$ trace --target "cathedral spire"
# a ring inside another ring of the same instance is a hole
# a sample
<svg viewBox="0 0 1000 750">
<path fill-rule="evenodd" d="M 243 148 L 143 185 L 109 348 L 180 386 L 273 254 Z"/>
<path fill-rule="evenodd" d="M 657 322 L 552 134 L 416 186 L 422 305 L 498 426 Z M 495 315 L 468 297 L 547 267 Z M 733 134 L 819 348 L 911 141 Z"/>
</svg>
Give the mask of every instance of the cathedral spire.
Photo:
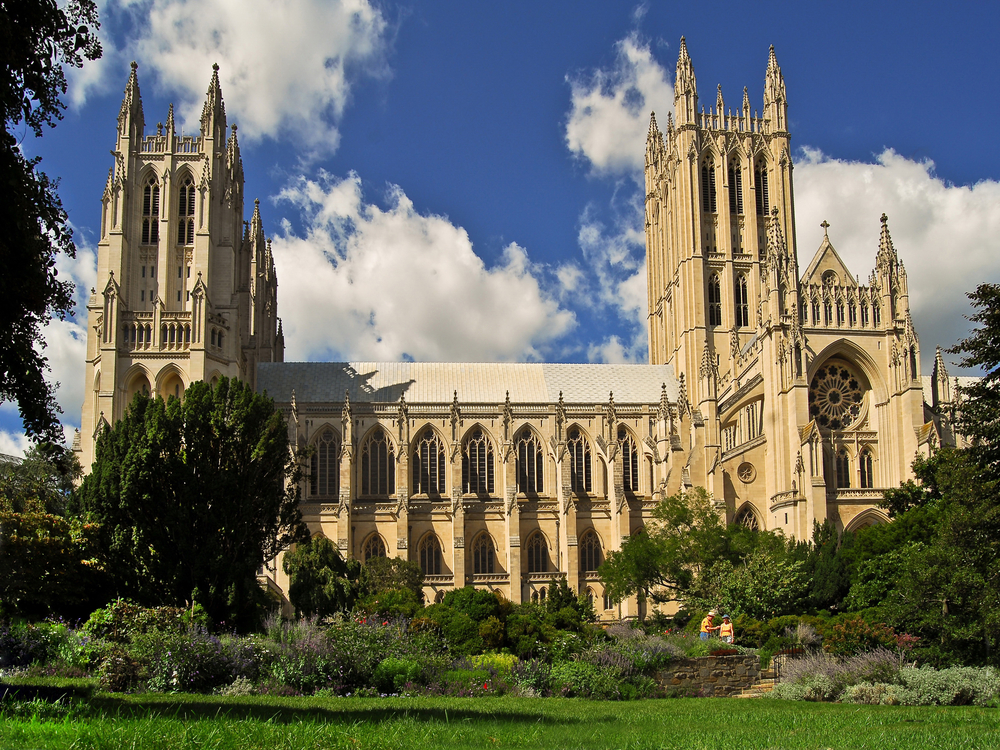
<svg viewBox="0 0 1000 750">
<path fill-rule="evenodd" d="M 764 109 L 763 114 L 765 118 L 770 120 L 771 132 L 787 132 L 787 103 L 785 85 L 782 73 L 777 61 L 773 45 L 771 45 L 765 78 L 764 99 Z"/>
<path fill-rule="evenodd" d="M 685 37 L 681 37 L 674 85 L 675 101 L 675 114 L 678 126 L 695 123 L 697 108 L 697 93 L 696 80 L 691 59 L 688 53 Z"/>
<path fill-rule="evenodd" d="M 173 139 L 175 132 L 174 110 L 173 103 L 170 103 L 169 105 L 165 132 L 169 145 L 168 147 L 171 151 L 173 147 Z"/>
<path fill-rule="evenodd" d="M 134 60 L 131 64 L 131 68 L 118 118 L 118 137 L 120 145 L 122 139 L 129 139 L 134 148 L 138 148 L 137 144 L 141 140 L 144 130 L 144 118 L 137 74 L 137 64 Z"/>
<path fill-rule="evenodd" d="M 226 115 L 218 73 L 219 67 L 217 63 L 213 65 L 213 72 L 206 95 L 206 99 L 201 118 L 201 135 L 205 138 L 215 138 L 221 141 L 224 137 L 226 126 Z"/>
</svg>

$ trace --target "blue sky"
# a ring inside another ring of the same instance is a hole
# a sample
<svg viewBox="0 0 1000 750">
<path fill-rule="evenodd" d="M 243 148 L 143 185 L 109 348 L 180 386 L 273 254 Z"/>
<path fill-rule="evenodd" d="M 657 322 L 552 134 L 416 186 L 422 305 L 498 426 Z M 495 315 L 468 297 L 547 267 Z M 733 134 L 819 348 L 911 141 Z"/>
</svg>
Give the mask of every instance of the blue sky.
<svg viewBox="0 0 1000 750">
<path fill-rule="evenodd" d="M 24 150 L 43 157 L 43 169 L 61 179 L 60 192 L 76 231 L 79 259 L 60 265 L 86 291 L 94 282 L 94 237 L 128 62 L 137 59 L 148 133 L 173 101 L 187 132 L 194 132 L 213 62 L 218 62 L 229 119 L 239 125 L 248 198 L 260 197 L 266 232 L 273 237 L 288 359 L 645 361 L 641 164 L 650 109 L 667 118 L 679 38 L 686 35 L 703 103 L 714 104 L 717 83 L 734 109 L 747 85 L 752 108 L 760 109 L 768 46 L 773 43 L 787 84 L 792 138 L 800 269 L 806 268 L 828 219 L 831 239 L 855 275 L 866 279 L 872 268 L 883 210 L 906 268 L 925 372 L 938 345 L 949 346 L 966 332 L 964 290 L 1000 277 L 1000 152 L 995 141 L 1000 115 L 1000 63 L 993 50 L 1000 12 L 994 3 L 970 3 L 956 11 L 931 3 L 773 3 L 749 13 L 746 4 L 565 2 L 369 2 L 365 0 L 106 0 L 100 3 L 105 58 L 72 76 L 66 118 L 38 142 L 25 137 Z M 83 383 L 84 327 L 73 321 L 50 326 L 47 349 L 67 427 L 78 425 Z M 14 407 L 0 406 L 0 452 L 18 452 L 24 444 Z"/>
</svg>

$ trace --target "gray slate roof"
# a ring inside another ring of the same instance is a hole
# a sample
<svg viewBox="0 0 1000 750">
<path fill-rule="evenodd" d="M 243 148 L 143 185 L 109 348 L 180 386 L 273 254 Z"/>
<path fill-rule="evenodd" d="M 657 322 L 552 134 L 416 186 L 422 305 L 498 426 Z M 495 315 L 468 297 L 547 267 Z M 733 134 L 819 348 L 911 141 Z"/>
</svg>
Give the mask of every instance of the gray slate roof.
<svg viewBox="0 0 1000 750">
<path fill-rule="evenodd" d="M 281 404 L 289 402 L 294 388 L 297 403 L 341 403 L 347 390 L 352 402 L 395 403 L 403 394 L 409 403 L 450 403 L 456 390 L 460 403 L 503 403 L 508 390 L 513 403 L 556 403 L 561 390 L 566 403 L 606 403 L 611 391 L 617 403 L 658 403 L 664 382 L 669 400 L 675 403 L 679 386 L 671 366 L 659 365 L 502 363 L 318 362 L 287 362 L 258 364 L 257 387 Z"/>
</svg>

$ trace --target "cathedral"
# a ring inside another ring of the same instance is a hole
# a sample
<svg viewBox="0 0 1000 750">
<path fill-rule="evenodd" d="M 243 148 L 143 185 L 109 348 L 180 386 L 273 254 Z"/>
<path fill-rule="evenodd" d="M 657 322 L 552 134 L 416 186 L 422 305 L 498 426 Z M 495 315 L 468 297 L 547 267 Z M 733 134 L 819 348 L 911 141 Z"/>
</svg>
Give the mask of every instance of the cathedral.
<svg viewBox="0 0 1000 750">
<path fill-rule="evenodd" d="M 172 108 L 154 133 L 146 134 L 136 68 L 132 66 L 117 124 L 114 160 L 102 199 L 97 288 L 89 298 L 85 402 L 76 450 L 84 467 L 90 467 L 97 430 L 120 417 L 136 391 L 177 398 L 192 381 L 237 376 L 274 398 L 287 417 L 290 440 L 303 457 L 302 512 L 313 534 L 328 536 L 349 557 L 398 556 L 418 563 L 424 571 L 426 602 L 464 585 L 488 588 L 515 602 L 543 600 L 554 575 L 591 599 L 602 620 L 637 615 L 637 601 L 611 601 L 596 572 L 605 555 L 643 528 L 660 498 L 703 486 L 726 521 L 810 539 L 814 523 L 829 520 L 843 531 L 889 520 L 877 506 L 884 490 L 910 478 L 913 456 L 952 441 L 953 389 L 939 352 L 931 377 L 921 378 L 919 342 L 910 315 L 906 274 L 884 215 L 872 273 L 864 284 L 844 265 L 827 233 L 800 274 L 795 236 L 793 178 L 784 81 L 772 47 L 766 66 L 762 110 L 752 112 L 747 88 L 735 114 L 718 88 L 714 107 L 699 106 L 693 63 L 682 37 L 674 82 L 675 101 L 663 131 L 652 116 L 645 148 L 645 210 L 649 365 L 506 363 L 284 362 L 274 262 L 256 201 L 248 223 L 237 127 L 228 125 L 217 68 L 211 78 L 197 136 L 175 134 Z M 261 569 L 261 582 L 280 594 L 288 583 L 278 564 Z"/>
</svg>

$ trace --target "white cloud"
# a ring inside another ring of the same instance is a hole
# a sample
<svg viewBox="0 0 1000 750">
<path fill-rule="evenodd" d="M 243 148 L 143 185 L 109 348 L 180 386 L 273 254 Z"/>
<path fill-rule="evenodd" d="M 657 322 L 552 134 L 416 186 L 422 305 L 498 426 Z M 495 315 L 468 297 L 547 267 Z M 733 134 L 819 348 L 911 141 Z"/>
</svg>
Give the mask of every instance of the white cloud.
<svg viewBox="0 0 1000 750">
<path fill-rule="evenodd" d="M 5 431 L 0 431 L 0 454 L 22 457 L 30 446 L 28 439 L 23 433 L 16 433 Z"/>
<path fill-rule="evenodd" d="M 982 282 L 996 282 L 1000 277 L 1000 182 L 989 180 L 970 186 L 949 185 L 935 174 L 933 162 L 910 160 L 887 148 L 872 164 L 832 159 L 815 150 L 806 151 L 794 170 L 797 232 L 800 266 L 803 272 L 823 237 L 820 222 L 830 221 L 830 240 L 860 283 L 867 283 L 878 248 L 881 213 L 887 213 L 894 246 L 907 271 L 910 305 L 920 341 L 924 372 L 930 369 L 936 344 L 948 348 L 966 335 L 969 323 L 962 317 L 972 311 L 964 294 Z"/>
<path fill-rule="evenodd" d="M 300 209 L 309 228 L 304 238 L 295 235 L 287 221 L 273 241 L 288 359 L 367 359 L 389 361 L 408 357 L 425 361 L 529 360 L 541 358 L 543 348 L 570 330 L 576 322 L 573 313 L 560 307 L 539 282 L 540 271 L 532 266 L 525 250 L 514 243 L 506 247 L 501 264 L 488 269 L 474 251 L 467 233 L 441 216 L 421 216 L 399 187 L 390 188 L 386 209 L 365 202 L 357 175 L 340 180 L 322 172 L 317 180 L 301 178 L 283 191 L 278 199 Z"/>
<path fill-rule="evenodd" d="M 128 56 L 140 61 L 140 83 L 145 69 L 153 69 L 158 87 L 181 96 L 176 109 L 188 132 L 197 128 L 213 62 L 220 65 L 220 78 L 230 120 L 238 123 L 241 134 L 251 139 L 282 136 L 296 139 L 308 152 L 333 153 L 339 142 L 338 123 L 349 101 L 352 81 L 361 74 L 384 75 L 388 72 L 385 56 L 388 25 L 380 9 L 367 0 L 291 0 L 283 2 L 264 0 L 109 0 L 101 9 L 104 26 L 103 36 L 110 41 L 116 34 L 130 40 L 116 50 L 112 41 L 104 43 L 109 64 L 89 66 L 72 76 L 71 101 L 78 104 L 85 100 L 89 89 L 106 85 L 102 76 L 120 73 Z"/>
<path fill-rule="evenodd" d="M 595 70 L 590 76 L 568 77 L 571 87 L 571 109 L 566 122 L 566 144 L 573 154 L 588 161 L 596 174 L 626 174 L 634 177 L 643 167 L 645 139 L 648 131 L 650 111 L 657 110 L 663 118 L 673 107 L 673 89 L 668 73 L 653 57 L 650 48 L 634 33 L 616 43 L 616 62 L 611 70 Z"/>
</svg>

